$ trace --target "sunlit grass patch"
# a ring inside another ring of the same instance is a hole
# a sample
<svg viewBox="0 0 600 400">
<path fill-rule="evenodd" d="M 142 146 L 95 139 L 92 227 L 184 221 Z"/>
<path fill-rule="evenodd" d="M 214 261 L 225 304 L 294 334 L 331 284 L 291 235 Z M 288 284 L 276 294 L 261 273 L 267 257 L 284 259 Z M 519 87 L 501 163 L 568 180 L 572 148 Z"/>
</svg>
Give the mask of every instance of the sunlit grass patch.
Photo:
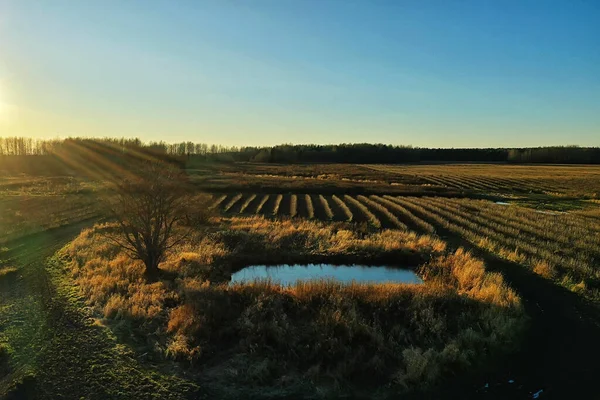
<svg viewBox="0 0 600 400">
<path fill-rule="evenodd" d="M 448 254 L 444 241 L 403 230 L 356 231 L 346 224 L 332 224 L 297 219 L 273 220 L 261 217 L 243 218 L 235 217 L 198 232 L 173 251 L 161 266 L 166 275 L 155 281 L 146 281 L 141 264 L 126 257 L 108 243 L 100 232 L 112 225 L 102 225 L 86 231 L 62 250 L 62 255 L 82 295 L 108 326 L 117 330 L 125 323 L 142 337 L 150 337 L 149 347 L 156 355 L 203 366 L 215 385 L 250 385 L 254 387 L 272 387 L 286 380 L 289 384 L 302 382 L 339 389 L 357 385 L 379 387 L 398 392 L 429 387 L 462 369 L 467 369 L 492 356 L 515 346 L 523 325 L 524 314 L 519 297 L 503 283 L 501 275 L 486 273 L 484 264 L 463 250 Z M 269 281 L 228 285 L 230 274 L 250 262 L 314 260 L 385 260 L 395 265 L 420 265 L 418 271 L 425 280 L 423 285 L 344 283 L 329 280 L 301 282 L 291 286 L 281 286 Z M 244 373 L 233 378 L 222 371 L 235 369 Z"/>
<path fill-rule="evenodd" d="M 2 278 L 2 277 L 15 272 L 18 270 L 16 267 L 10 266 L 0 266 L 0 278 Z"/>
</svg>

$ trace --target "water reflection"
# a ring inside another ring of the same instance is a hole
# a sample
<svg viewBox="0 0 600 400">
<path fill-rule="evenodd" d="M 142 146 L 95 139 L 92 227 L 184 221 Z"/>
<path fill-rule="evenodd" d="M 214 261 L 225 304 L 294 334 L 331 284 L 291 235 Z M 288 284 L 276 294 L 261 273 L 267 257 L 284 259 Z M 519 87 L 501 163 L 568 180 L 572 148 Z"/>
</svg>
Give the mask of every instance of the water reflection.
<svg viewBox="0 0 600 400">
<path fill-rule="evenodd" d="M 309 264 L 307 265 L 279 265 L 271 266 L 261 265 L 249 266 L 237 272 L 232 275 L 231 283 L 240 283 L 252 281 L 259 279 L 269 279 L 274 282 L 278 282 L 284 285 L 295 284 L 297 280 L 332 279 L 344 282 L 350 282 L 354 281 L 359 282 L 380 283 L 385 282 L 406 283 L 417 284 L 423 282 L 412 270 L 383 266 L 349 265 Z"/>
</svg>

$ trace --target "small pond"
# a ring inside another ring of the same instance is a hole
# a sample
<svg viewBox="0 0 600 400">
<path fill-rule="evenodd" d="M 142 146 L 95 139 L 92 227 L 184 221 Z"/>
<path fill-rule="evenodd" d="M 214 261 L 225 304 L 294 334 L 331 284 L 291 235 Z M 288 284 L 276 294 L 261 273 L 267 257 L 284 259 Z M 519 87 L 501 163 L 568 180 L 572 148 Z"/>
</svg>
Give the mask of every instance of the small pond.
<svg viewBox="0 0 600 400">
<path fill-rule="evenodd" d="M 231 278 L 231 283 L 241 283 L 264 279 L 269 279 L 274 282 L 278 282 L 285 286 L 294 284 L 299 280 L 303 281 L 307 280 L 330 279 L 345 282 L 350 282 L 354 281 L 358 282 L 381 283 L 387 282 L 416 284 L 423 282 L 412 270 L 381 266 L 351 265 L 310 264 L 306 265 L 278 265 L 272 266 L 262 265 L 248 266 L 233 274 Z"/>
</svg>

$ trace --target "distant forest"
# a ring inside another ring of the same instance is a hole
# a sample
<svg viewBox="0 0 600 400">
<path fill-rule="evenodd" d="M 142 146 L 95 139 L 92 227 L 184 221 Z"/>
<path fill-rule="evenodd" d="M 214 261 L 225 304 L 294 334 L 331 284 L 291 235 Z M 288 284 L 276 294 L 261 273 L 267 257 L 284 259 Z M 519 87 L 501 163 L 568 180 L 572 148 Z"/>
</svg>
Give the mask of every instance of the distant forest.
<svg viewBox="0 0 600 400">
<path fill-rule="evenodd" d="M 526 163 L 600 164 L 600 147 L 590 147 L 564 146 L 529 148 L 424 148 L 378 144 L 299 145 L 281 145 L 269 147 L 234 147 L 187 142 L 169 144 L 164 142 L 151 142 L 145 143 L 138 139 L 118 138 L 77 138 L 42 140 L 20 137 L 0 137 L 0 157 L 21 156 L 16 158 L 35 156 L 46 156 L 68 160 L 78 159 L 90 162 L 100 156 L 107 157 L 115 162 L 152 157 L 189 165 L 205 162 L 251 162 L 274 163 L 403 163 L 426 162 L 503 162 Z"/>
</svg>

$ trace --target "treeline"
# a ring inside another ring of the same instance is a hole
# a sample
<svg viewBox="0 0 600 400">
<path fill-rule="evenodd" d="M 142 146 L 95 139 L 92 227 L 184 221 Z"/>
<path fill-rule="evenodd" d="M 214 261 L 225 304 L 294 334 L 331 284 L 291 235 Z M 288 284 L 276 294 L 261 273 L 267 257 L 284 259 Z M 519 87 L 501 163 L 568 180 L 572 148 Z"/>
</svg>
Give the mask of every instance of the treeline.
<svg viewBox="0 0 600 400">
<path fill-rule="evenodd" d="M 518 163 L 550 163 L 573 164 L 596 164 L 600 163 L 600 148 L 594 147 L 587 148 L 574 146 L 566 146 L 564 147 L 546 147 L 519 149 L 510 149 L 508 153 L 507 161 Z"/>
<path fill-rule="evenodd" d="M 226 156 L 232 161 L 247 161 L 273 163 L 289 163 L 310 162 L 333 163 L 392 163 L 439 162 L 499 162 L 522 163 L 555 163 L 578 164 L 600 164 L 600 148 L 565 146 L 511 149 L 505 148 L 420 148 L 408 146 L 396 146 L 380 144 L 342 144 L 340 145 L 283 145 L 266 148 L 243 148 L 236 152 L 224 152 L 222 156 Z"/>
<path fill-rule="evenodd" d="M 80 138 L 73 138 L 54 140 L 35 140 L 28 138 L 10 137 L 0 139 L 0 170 L 8 174 L 14 174 L 25 173 L 37 175 L 75 174 L 101 178 L 122 177 L 136 165 L 151 160 L 172 163 L 184 168 L 186 162 L 184 158 L 171 155 L 163 151 L 144 144 L 138 139 L 118 139 L 108 138 L 102 139 Z"/>
<path fill-rule="evenodd" d="M 156 154 L 165 154 L 174 156 L 195 155 L 229 154 L 242 152 L 246 149 L 234 146 L 230 147 L 219 145 L 211 145 L 203 143 L 184 142 L 180 143 L 152 142 L 144 143 L 138 138 L 81 138 L 77 137 L 64 139 L 36 139 L 24 137 L 0 137 L 0 155 L 47 155 L 60 152 L 68 148 L 72 150 L 79 146 L 103 148 L 111 151 L 120 150 L 124 153 L 141 151 Z M 251 148 L 253 152 L 258 152 L 257 148 Z"/>
<path fill-rule="evenodd" d="M 269 147 L 245 147 L 213 145 L 192 142 L 168 143 L 163 141 L 143 143 L 139 138 L 77 138 L 42 140 L 20 137 L 0 138 L 0 156 L 35 156 L 54 155 L 62 158 L 71 156 L 88 157 L 98 155 L 121 161 L 129 159 L 158 158 L 172 162 L 191 164 L 198 162 L 244 162 L 289 163 L 311 162 L 328 163 L 401 163 L 424 162 L 494 162 L 541 163 L 600 164 L 600 148 L 568 146 L 525 148 L 424 148 L 378 144 L 296 145 L 287 144 Z"/>
<path fill-rule="evenodd" d="M 399 163 L 429 161 L 506 161 L 506 150 L 502 149 L 441 149 L 419 148 L 408 146 L 396 146 L 381 144 L 341 144 L 339 145 L 284 145 L 263 149 L 256 155 L 252 161 L 283 163 L 292 162 L 322 162 L 345 163 Z"/>
</svg>

